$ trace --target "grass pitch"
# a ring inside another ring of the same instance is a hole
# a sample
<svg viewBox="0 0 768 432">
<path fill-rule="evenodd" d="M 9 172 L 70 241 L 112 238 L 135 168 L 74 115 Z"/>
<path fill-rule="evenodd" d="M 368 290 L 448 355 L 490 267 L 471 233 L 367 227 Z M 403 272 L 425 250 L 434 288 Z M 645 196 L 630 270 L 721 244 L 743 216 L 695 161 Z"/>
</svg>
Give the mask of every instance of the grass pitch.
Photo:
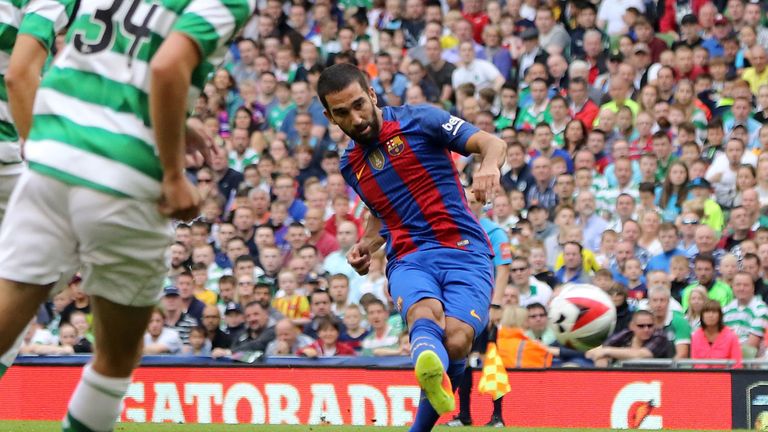
<svg viewBox="0 0 768 432">
<path fill-rule="evenodd" d="M 149 424 L 121 423 L 116 425 L 114 432 L 222 432 L 226 431 L 243 432 L 345 432 L 359 431 L 364 432 L 407 432 L 407 427 L 346 426 L 325 425 L 305 426 L 249 425 L 215 425 L 209 424 L 205 425 L 189 424 Z M 35 421 L 0 421 L 0 432 L 57 432 L 61 430 L 59 422 Z M 585 429 L 539 428 L 515 428 L 509 427 L 500 430 L 523 432 L 562 432 L 585 431 Z M 445 432 L 452 431 L 485 432 L 495 431 L 500 429 L 480 427 L 450 428 L 444 427 L 437 427 L 434 431 Z M 610 431 L 612 429 L 586 429 L 593 432 Z"/>
</svg>

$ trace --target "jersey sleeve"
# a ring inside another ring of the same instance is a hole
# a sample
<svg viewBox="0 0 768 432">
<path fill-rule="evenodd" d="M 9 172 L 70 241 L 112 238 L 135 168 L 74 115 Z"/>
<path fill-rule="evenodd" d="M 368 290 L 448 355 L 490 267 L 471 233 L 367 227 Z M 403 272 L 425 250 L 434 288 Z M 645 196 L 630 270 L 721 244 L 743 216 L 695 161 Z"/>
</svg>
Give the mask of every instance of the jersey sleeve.
<svg viewBox="0 0 768 432">
<path fill-rule="evenodd" d="M 18 34 L 25 34 L 33 37 L 39 41 L 48 50 L 52 45 L 57 34 L 66 27 L 74 12 L 76 0 L 32 0 L 27 4 L 23 10 L 23 17 L 19 29 Z"/>
<path fill-rule="evenodd" d="M 466 144 L 470 137 L 480 130 L 477 127 L 466 121 L 458 117 L 450 115 L 448 112 L 436 108 L 428 107 L 422 112 L 425 129 L 429 131 L 437 144 L 450 150 L 466 156 L 470 154 L 466 149 Z"/>
<path fill-rule="evenodd" d="M 256 0 L 193 0 L 183 11 L 174 25 L 172 31 L 183 33 L 193 40 L 198 45 L 202 58 L 210 58 L 211 63 L 216 64 L 220 63 L 226 51 L 225 44 L 231 40 L 252 14 L 255 9 Z"/>
<path fill-rule="evenodd" d="M 503 265 L 507 265 L 511 263 L 511 250 L 509 240 L 506 234 L 500 229 L 495 229 L 489 236 L 493 249 L 494 256 L 493 261 L 494 266 L 497 267 Z"/>
</svg>

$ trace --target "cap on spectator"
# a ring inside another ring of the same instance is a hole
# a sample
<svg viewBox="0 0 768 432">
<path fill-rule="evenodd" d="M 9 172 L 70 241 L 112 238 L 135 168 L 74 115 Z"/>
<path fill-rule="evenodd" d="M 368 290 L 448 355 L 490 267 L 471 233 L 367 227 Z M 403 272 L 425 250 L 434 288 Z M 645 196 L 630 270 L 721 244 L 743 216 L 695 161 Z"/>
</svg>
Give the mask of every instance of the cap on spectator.
<svg viewBox="0 0 768 432">
<path fill-rule="evenodd" d="M 547 210 L 546 208 L 542 206 L 537 204 L 534 204 L 530 206 L 529 205 L 528 212 L 529 213 L 540 210 Z"/>
<path fill-rule="evenodd" d="M 68 284 L 69 285 L 75 284 L 81 282 L 82 280 L 80 273 L 75 273 L 77 274 L 73 275 Z"/>
<path fill-rule="evenodd" d="M 226 315 L 231 313 L 235 313 L 242 314 L 242 309 L 241 307 L 238 303 L 234 302 L 228 302 L 225 308 L 224 314 Z"/>
<path fill-rule="evenodd" d="M 167 297 L 168 296 L 180 296 L 180 293 L 177 287 L 173 286 L 168 286 L 164 288 L 164 290 L 163 295 Z"/>
<path fill-rule="evenodd" d="M 688 188 L 691 189 L 699 187 L 704 188 L 711 189 L 711 185 L 709 181 L 704 178 L 700 177 L 693 179 L 688 185 Z"/>
<path fill-rule="evenodd" d="M 307 275 L 306 279 L 306 283 L 315 284 L 319 284 L 320 280 L 320 278 L 317 273 L 313 272 L 311 272 Z"/>
<path fill-rule="evenodd" d="M 729 24 L 729 20 L 723 15 L 722 14 L 718 14 L 715 18 L 714 23 L 714 25 L 725 25 Z"/>
<path fill-rule="evenodd" d="M 609 57 L 609 61 L 615 62 L 619 62 L 620 63 L 624 61 L 624 57 L 622 53 L 620 52 L 612 52 Z"/>
<path fill-rule="evenodd" d="M 636 43 L 634 46 L 634 53 L 644 52 L 648 54 L 650 53 L 650 49 L 648 45 L 645 43 L 639 42 L 641 43 Z"/>
<path fill-rule="evenodd" d="M 686 25 L 697 24 L 698 20 L 695 15 L 691 14 L 688 14 L 683 17 L 681 21 L 681 25 Z"/>
<path fill-rule="evenodd" d="M 521 39 L 525 41 L 526 40 L 530 40 L 535 39 L 539 37 L 539 33 L 537 29 L 535 28 L 526 28 L 521 34 Z"/>
</svg>

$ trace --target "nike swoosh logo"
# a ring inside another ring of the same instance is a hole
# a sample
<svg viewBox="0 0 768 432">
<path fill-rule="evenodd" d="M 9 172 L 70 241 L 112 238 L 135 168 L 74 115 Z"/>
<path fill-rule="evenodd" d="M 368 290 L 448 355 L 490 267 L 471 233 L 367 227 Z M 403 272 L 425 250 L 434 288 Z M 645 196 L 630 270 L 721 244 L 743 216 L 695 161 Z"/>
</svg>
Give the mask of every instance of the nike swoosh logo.
<svg viewBox="0 0 768 432">
<path fill-rule="evenodd" d="M 473 308 L 470 312 L 470 315 L 475 318 L 482 322 L 482 318 L 478 315 L 474 309 Z"/>
<path fill-rule="evenodd" d="M 363 167 L 356 173 L 356 177 L 358 181 L 361 177 L 364 171 L 365 167 Z"/>
</svg>

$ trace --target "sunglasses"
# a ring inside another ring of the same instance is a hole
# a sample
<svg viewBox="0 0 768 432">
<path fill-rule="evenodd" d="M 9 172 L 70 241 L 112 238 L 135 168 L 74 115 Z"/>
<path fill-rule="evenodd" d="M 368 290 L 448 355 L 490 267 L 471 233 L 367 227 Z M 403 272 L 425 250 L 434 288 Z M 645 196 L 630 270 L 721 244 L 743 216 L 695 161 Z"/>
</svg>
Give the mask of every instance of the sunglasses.
<svg viewBox="0 0 768 432">
<path fill-rule="evenodd" d="M 211 183 L 212 181 L 212 179 L 198 179 L 197 182 L 200 183 Z"/>
<path fill-rule="evenodd" d="M 522 272 L 528 269 L 529 268 L 527 265 L 526 267 L 510 268 L 510 271 L 514 273 L 518 272 Z"/>
<path fill-rule="evenodd" d="M 635 324 L 638 328 L 643 329 L 649 329 L 654 327 L 654 324 Z"/>
<path fill-rule="evenodd" d="M 699 220 L 693 219 L 683 219 L 682 222 L 685 225 L 694 225 L 699 223 Z"/>
</svg>

